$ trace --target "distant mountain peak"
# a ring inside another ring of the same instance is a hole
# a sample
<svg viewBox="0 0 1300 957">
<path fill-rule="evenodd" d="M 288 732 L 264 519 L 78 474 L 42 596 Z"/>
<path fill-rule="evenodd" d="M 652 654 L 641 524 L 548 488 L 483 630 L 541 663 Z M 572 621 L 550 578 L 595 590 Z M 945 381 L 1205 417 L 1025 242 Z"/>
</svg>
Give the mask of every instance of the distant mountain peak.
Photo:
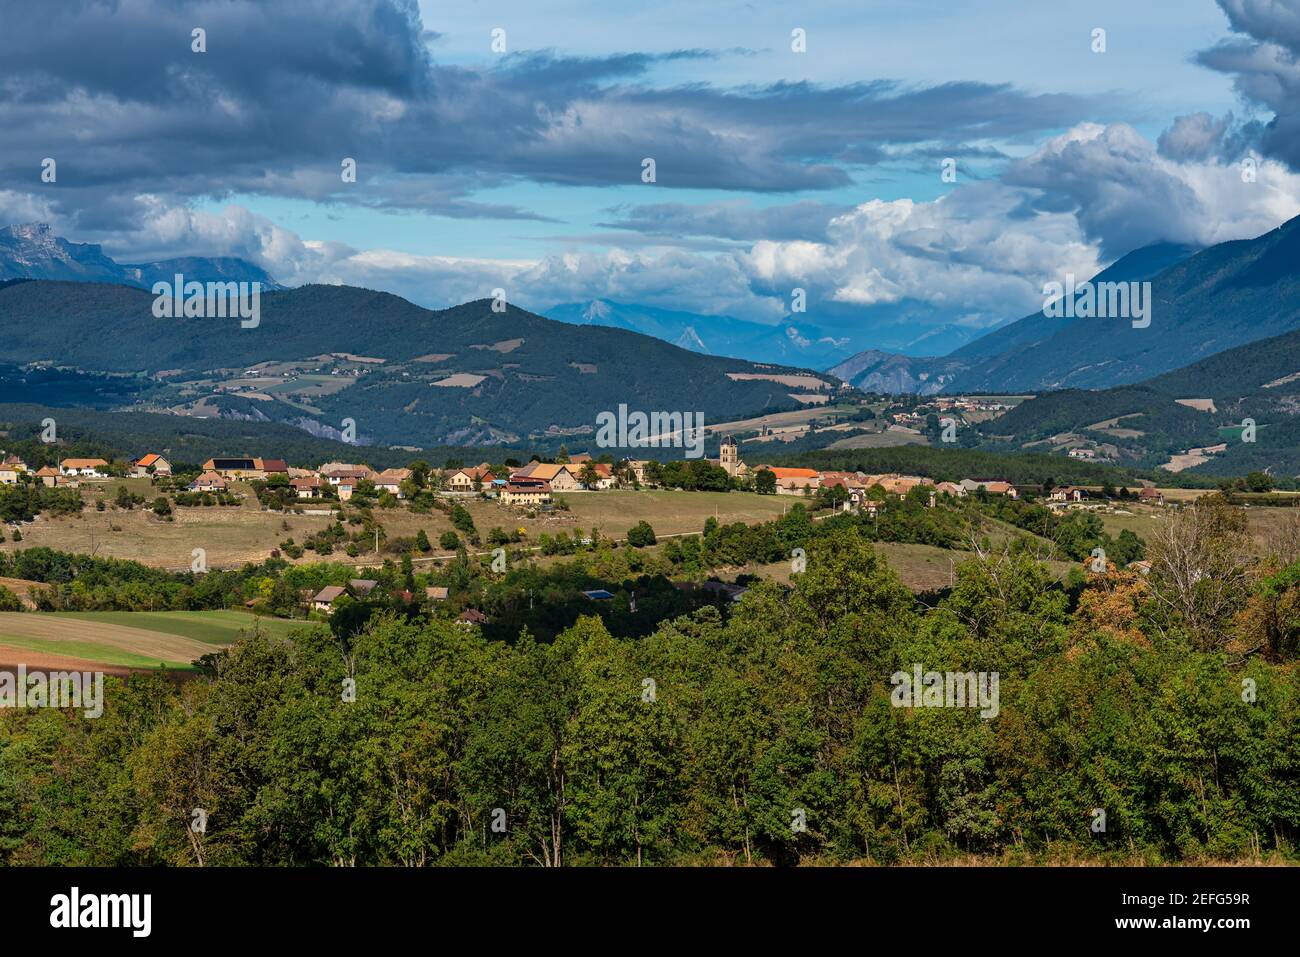
<svg viewBox="0 0 1300 957">
<path fill-rule="evenodd" d="M 48 223 L 33 222 L 0 227 L 0 281 L 15 279 L 42 279 L 85 282 L 113 283 L 149 289 L 158 278 L 170 279 L 177 273 L 183 273 L 187 280 L 260 282 L 267 290 L 283 288 L 264 269 L 237 257 L 188 257 L 141 264 L 120 264 L 105 254 L 99 244 L 72 242 L 58 235 Z"/>
</svg>

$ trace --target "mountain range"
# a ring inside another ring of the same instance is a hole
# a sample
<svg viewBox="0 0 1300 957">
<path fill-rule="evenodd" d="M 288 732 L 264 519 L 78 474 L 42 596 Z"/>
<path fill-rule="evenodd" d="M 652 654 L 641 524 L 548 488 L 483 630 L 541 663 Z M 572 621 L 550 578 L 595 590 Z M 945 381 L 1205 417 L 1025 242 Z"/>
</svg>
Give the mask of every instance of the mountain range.
<svg viewBox="0 0 1300 957">
<path fill-rule="evenodd" d="M 187 257 L 140 264 L 120 264 L 104 253 L 101 246 L 94 244 L 74 243 L 54 234 L 49 225 L 35 223 L 0 227 L 0 281 L 14 279 L 49 279 L 120 284 L 149 288 L 157 281 L 172 281 L 177 273 L 184 275 L 187 281 L 258 281 L 267 290 L 283 288 L 261 268 L 242 259 L 230 257 Z"/>
<path fill-rule="evenodd" d="M 929 394 L 941 392 L 1036 392 L 1065 389 L 1099 389 L 1135 383 L 1241 345 L 1281 334 L 1300 326 L 1300 216 L 1255 239 L 1226 242 L 1204 249 L 1164 243 L 1132 252 L 1092 278 L 1093 283 L 1151 282 L 1151 323 L 1142 328 L 1123 318 L 1052 318 L 1040 311 L 1001 327 L 943 357 L 916 358 L 874 351 L 860 353 L 831 368 L 828 372 L 864 390 Z"/>
<path fill-rule="evenodd" d="M 43 381 L 38 394 L 23 393 L 27 400 L 58 406 L 58 396 L 100 395 L 105 401 L 68 403 L 286 423 L 328 439 L 354 434 L 357 442 L 422 446 L 536 444 L 591 434 L 601 411 L 701 412 L 708 423 L 801 406 L 838 386 L 831 378 L 777 365 L 699 354 L 629 330 L 557 322 L 511 306 L 497 313 L 488 299 L 430 311 L 391 294 L 352 287 L 313 285 L 261 294 L 257 326 L 244 328 L 237 318 L 155 318 L 151 293 L 121 284 L 13 279 L 0 285 L 0 364 L 10 363 L 8 389 L 0 368 L 0 392 L 16 393 L 27 378 L 59 374 L 60 382 Z"/>
<path fill-rule="evenodd" d="M 849 338 L 832 336 L 817 326 L 787 316 L 778 324 L 768 325 L 727 316 L 713 316 L 598 299 L 590 301 L 558 304 L 542 312 L 549 318 L 577 325 L 591 325 L 625 329 L 655 337 L 692 351 L 710 355 L 720 355 L 822 369 L 835 364 L 855 351 Z"/>
<path fill-rule="evenodd" d="M 1300 328 L 1229 350 L 1139 383 L 1099 390 L 1064 390 L 1045 393 L 978 427 L 986 446 L 1023 451 L 1045 451 L 1083 444 L 1108 446 L 1122 464 L 1152 467 L 1174 461 L 1176 465 L 1214 474 L 1241 474 L 1259 469 L 1277 475 L 1300 475 Z M 1173 457 L 1192 449 L 1212 450 L 1176 461 Z"/>
</svg>

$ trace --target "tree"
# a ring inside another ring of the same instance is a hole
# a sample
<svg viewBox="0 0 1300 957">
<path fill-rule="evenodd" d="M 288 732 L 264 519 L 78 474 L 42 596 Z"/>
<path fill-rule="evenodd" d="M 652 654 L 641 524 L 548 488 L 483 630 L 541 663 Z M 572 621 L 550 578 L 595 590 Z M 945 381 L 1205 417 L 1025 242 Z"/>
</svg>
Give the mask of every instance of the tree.
<svg viewBox="0 0 1300 957">
<path fill-rule="evenodd" d="M 648 522 L 641 520 L 627 532 L 627 541 L 630 546 L 640 548 L 656 544 L 657 540 L 653 529 Z"/>
<path fill-rule="evenodd" d="M 1201 497 L 1193 506 L 1182 509 L 1159 524 L 1152 533 L 1148 551 L 1152 566 L 1150 577 L 1153 593 L 1160 605 L 1187 628 L 1194 643 L 1205 650 L 1224 645 L 1227 620 L 1247 599 L 1251 545 L 1245 513 L 1232 507 L 1221 493 Z"/>
<path fill-rule="evenodd" d="M 453 531 L 446 531 L 441 534 L 439 541 L 440 547 L 445 551 L 451 551 L 457 549 L 460 545 L 460 537 Z"/>
<path fill-rule="evenodd" d="M 754 481 L 755 492 L 759 494 L 776 494 L 776 478 L 775 474 L 771 469 L 763 468 L 756 473 Z"/>
<path fill-rule="evenodd" d="M 432 547 L 426 532 L 424 529 L 418 529 L 416 537 L 416 546 L 419 551 L 426 553 L 430 551 Z"/>
<path fill-rule="evenodd" d="M 1261 493 L 1271 492 L 1275 486 L 1274 478 L 1267 473 L 1260 471 L 1252 471 L 1245 476 L 1244 481 L 1247 489 L 1252 492 Z"/>
</svg>

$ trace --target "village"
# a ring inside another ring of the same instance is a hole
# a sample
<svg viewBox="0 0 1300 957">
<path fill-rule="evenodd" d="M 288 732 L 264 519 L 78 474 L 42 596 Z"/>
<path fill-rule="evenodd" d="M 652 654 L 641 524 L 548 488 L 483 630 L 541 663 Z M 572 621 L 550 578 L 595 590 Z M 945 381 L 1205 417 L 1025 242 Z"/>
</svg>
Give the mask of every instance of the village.
<svg viewBox="0 0 1300 957">
<path fill-rule="evenodd" d="M 235 482 L 265 482 L 289 486 L 295 499 L 306 501 L 331 499 L 346 503 L 360 491 L 406 499 L 419 487 L 428 487 L 444 497 L 484 497 L 504 505 L 542 510 L 554 504 L 554 494 L 663 487 L 665 463 L 654 460 L 614 460 L 607 454 L 599 461 L 586 452 L 560 455 L 548 463 L 535 457 L 525 465 L 482 463 L 437 469 L 421 462 L 377 471 L 362 463 L 328 462 L 314 468 L 292 466 L 283 459 L 246 456 L 209 457 L 184 487 L 193 493 L 226 493 Z M 874 511 L 888 496 L 902 497 L 916 489 L 928 490 L 931 507 L 941 495 L 960 499 L 975 492 L 1018 499 L 1025 492 L 1044 496 L 1049 507 L 1088 507 L 1095 490 L 1082 486 L 1018 486 L 998 477 L 968 477 L 955 482 L 899 473 L 868 474 L 861 471 L 829 471 L 762 464 L 751 467 L 741 460 L 736 439 L 727 436 L 720 444 L 719 457 L 702 461 L 729 479 L 723 487 L 766 494 L 832 498 L 837 509 Z M 180 474 L 163 454 L 149 453 L 127 463 L 112 463 L 102 458 L 69 458 L 33 470 L 17 455 L 0 458 L 0 486 L 34 482 L 57 488 L 77 488 L 83 483 L 125 477 L 170 480 Z M 1137 499 L 1147 504 L 1165 504 L 1162 491 L 1146 485 L 1136 490 Z"/>
</svg>

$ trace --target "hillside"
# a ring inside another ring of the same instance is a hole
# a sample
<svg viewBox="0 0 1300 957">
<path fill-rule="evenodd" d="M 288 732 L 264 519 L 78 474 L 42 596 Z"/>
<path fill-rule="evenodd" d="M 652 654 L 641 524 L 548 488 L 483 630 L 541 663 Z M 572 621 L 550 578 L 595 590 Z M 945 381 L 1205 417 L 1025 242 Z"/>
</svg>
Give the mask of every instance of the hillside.
<svg viewBox="0 0 1300 957">
<path fill-rule="evenodd" d="M 1023 403 L 980 429 L 988 445 L 1023 448 L 1055 438 L 1058 444 L 1105 443 L 1118 448 L 1121 461 L 1150 466 L 1163 463 L 1174 453 L 1226 443 L 1227 448 L 1192 470 L 1213 474 L 1238 474 L 1265 469 L 1276 476 L 1300 474 L 1300 329 L 1233 349 L 1137 384 L 1098 391 L 1066 390 L 1048 393 Z M 1256 423 L 1254 442 L 1244 442 L 1241 423 L 1248 418 Z"/>
<path fill-rule="evenodd" d="M 243 329 L 237 319 L 155 319 L 152 294 L 126 286 L 33 280 L 0 287 L 0 363 L 47 363 L 87 372 L 135 376 L 136 406 L 193 415 L 281 422 L 327 437 L 341 437 L 345 418 L 354 420 L 358 441 L 364 444 L 447 445 L 511 445 L 528 439 L 591 434 L 598 412 L 618 410 L 702 412 L 707 423 L 801 405 L 797 397 L 831 387 L 828 379 L 791 369 L 699 354 L 626 330 L 558 323 L 511 306 L 497 314 L 486 299 L 439 311 L 426 310 L 394 295 L 343 286 L 311 286 L 262 294 L 259 325 Z"/>
<path fill-rule="evenodd" d="M 1162 244 L 1133 252 L 1093 277 L 1093 282 L 1152 282 L 1151 325 L 1136 329 L 1127 319 L 1049 318 L 1040 311 L 997 329 L 943 357 L 922 359 L 876 354 L 857 355 L 829 371 L 862 388 L 886 388 L 919 393 L 1033 391 L 1079 388 L 1096 389 L 1135 383 L 1248 343 L 1285 333 L 1300 325 L 1300 221 L 1299 217 L 1256 239 L 1228 242 L 1198 251 L 1186 246 Z"/>
<path fill-rule="evenodd" d="M 315 437 L 299 429 L 278 423 L 188 417 L 144 412 L 105 411 L 8 403 L 0 405 L 0 448 L 18 452 L 33 466 L 45 461 L 43 451 L 53 459 L 69 455 L 101 456 L 107 458 L 133 459 L 148 452 L 164 452 L 178 465 L 199 465 L 208 458 L 225 455 L 245 455 L 286 459 L 295 465 L 317 465 L 329 461 L 363 461 L 375 468 L 399 467 L 421 457 L 437 466 L 452 458 L 467 462 L 515 457 L 524 462 L 531 451 L 526 449 L 441 446 L 415 451 L 377 447 L 360 448 L 331 439 Z M 48 447 L 39 442 L 42 419 L 55 418 L 59 443 Z"/>
<path fill-rule="evenodd" d="M 1049 318 L 1037 311 L 1025 317 L 1005 324 L 942 356 L 919 357 L 871 349 L 857 354 L 829 369 L 829 373 L 864 390 L 894 394 L 912 393 L 924 395 L 962 391 L 1019 391 L 1025 388 L 1012 382 L 1006 371 L 1027 349 L 1046 342 L 1069 326 L 1072 320 Z M 1194 247 L 1172 244 L 1158 244 L 1137 250 L 1119 259 L 1091 279 L 1096 282 L 1145 281 L 1197 252 Z M 989 370 L 1002 370 L 996 375 Z"/>
<path fill-rule="evenodd" d="M 1233 347 L 1286 332 L 1300 325 L 1300 218 L 1254 240 L 1223 243 L 1200 252 L 1162 272 L 1151 280 L 1153 309 L 1149 327 L 1136 328 L 1126 319 L 1071 319 L 1049 337 L 984 360 L 953 380 L 951 390 L 1099 388 L 1138 382 Z"/>
</svg>

